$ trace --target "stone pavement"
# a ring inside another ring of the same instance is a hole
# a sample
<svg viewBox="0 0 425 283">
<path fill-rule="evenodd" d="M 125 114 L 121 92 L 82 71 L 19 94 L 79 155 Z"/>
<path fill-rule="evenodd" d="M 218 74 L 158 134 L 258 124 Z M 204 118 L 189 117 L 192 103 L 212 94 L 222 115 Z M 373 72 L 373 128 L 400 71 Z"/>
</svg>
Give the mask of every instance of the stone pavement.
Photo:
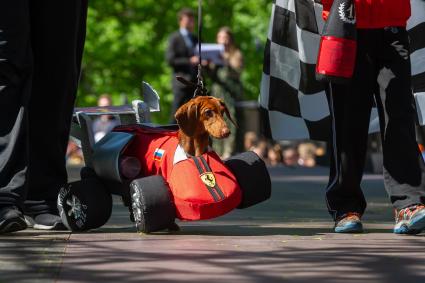
<svg viewBox="0 0 425 283">
<path fill-rule="evenodd" d="M 338 235 L 331 232 L 332 223 L 327 213 L 324 196 L 327 179 L 327 168 L 304 169 L 271 168 L 273 187 L 272 200 L 245 210 L 237 210 L 223 217 L 210 221 L 180 223 L 182 231 L 174 234 L 162 233 L 147 235 L 136 233 L 129 220 L 126 208 L 116 198 L 112 219 L 101 229 L 85 233 L 23 231 L 12 235 L 0 236 L 0 282 L 243 282 L 425 282 L 425 235 L 413 236 L 399 236 L 392 234 L 393 215 L 384 190 L 381 176 L 366 175 L 364 179 L 364 189 L 369 206 L 364 218 L 367 233 L 356 235 Z M 71 168 L 70 173 L 73 177 L 76 170 Z"/>
</svg>

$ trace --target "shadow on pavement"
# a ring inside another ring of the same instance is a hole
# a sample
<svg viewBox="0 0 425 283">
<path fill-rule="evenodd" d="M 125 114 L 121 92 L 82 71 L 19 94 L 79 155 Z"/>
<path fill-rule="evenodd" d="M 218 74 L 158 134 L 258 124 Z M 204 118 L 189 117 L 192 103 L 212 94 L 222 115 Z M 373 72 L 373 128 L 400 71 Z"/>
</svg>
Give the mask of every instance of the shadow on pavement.
<svg viewBox="0 0 425 283">
<path fill-rule="evenodd" d="M 175 235 L 188 236 L 192 235 L 213 236 L 294 236 L 314 236 L 326 233 L 332 233 L 333 230 L 331 224 L 329 228 L 317 227 L 301 227 L 305 225 L 301 221 L 298 225 L 293 225 L 289 227 L 276 227 L 260 225 L 230 225 L 226 224 L 222 225 L 200 225 L 180 226 L 181 230 L 176 232 L 161 231 L 149 234 L 150 235 Z M 134 227 L 105 227 L 101 229 L 84 233 L 97 234 L 132 233 L 137 233 Z M 393 232 L 389 229 L 372 228 L 374 229 L 366 229 L 363 234 L 378 233 L 391 233 Z"/>
<path fill-rule="evenodd" d="M 226 242 L 221 240 L 211 241 L 207 244 L 203 241 L 170 239 L 132 239 L 131 248 L 125 248 L 119 239 L 114 245 L 80 240 L 73 242 L 73 250 L 78 251 L 68 255 L 59 280 L 74 282 L 210 282 L 297 282 L 301 283 L 324 282 L 423 282 L 425 269 L 422 263 L 424 259 L 423 250 L 423 241 L 413 238 L 406 238 L 368 242 L 348 240 L 329 242 L 324 245 L 314 245 L 318 242 L 293 240 L 284 241 L 278 240 L 249 240 Z"/>
<path fill-rule="evenodd" d="M 196 222 L 179 222 L 182 230 L 176 233 L 137 234 L 128 217 L 128 210 L 116 200 L 113 216 L 107 225 L 97 230 L 82 233 L 54 232 L 47 233 L 29 230 L 12 235 L 0 236 L 0 282 L 155 282 L 282 282 L 309 283 L 314 282 L 347 283 L 363 281 L 393 283 L 425 282 L 425 261 L 424 246 L 425 234 L 416 237 L 392 235 L 391 230 L 393 220 L 392 211 L 380 179 L 373 176 L 366 180 L 364 190 L 369 202 L 369 206 L 365 216 L 365 224 L 372 223 L 363 235 L 339 235 L 331 233 L 332 223 L 326 209 L 324 195 L 327 179 L 325 169 L 312 170 L 272 171 L 273 183 L 273 195 L 269 201 L 245 210 L 236 210 L 214 221 Z"/>
<path fill-rule="evenodd" d="M 62 260 L 70 233 L 68 232 L 61 233 L 53 232 L 51 233 L 26 231 L 21 233 L 11 234 L 7 234 L 0 236 L 0 282 L 34 282 L 43 281 L 41 282 L 51 281 L 58 277 Z M 42 236 L 48 235 L 48 238 Z"/>
</svg>

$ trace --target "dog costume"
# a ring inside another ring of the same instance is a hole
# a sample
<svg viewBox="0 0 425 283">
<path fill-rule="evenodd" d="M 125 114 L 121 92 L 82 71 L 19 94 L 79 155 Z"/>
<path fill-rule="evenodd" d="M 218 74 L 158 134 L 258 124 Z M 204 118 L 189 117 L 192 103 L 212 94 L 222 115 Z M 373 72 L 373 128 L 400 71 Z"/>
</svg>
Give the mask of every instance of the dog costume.
<svg viewBox="0 0 425 283">
<path fill-rule="evenodd" d="M 198 220 L 214 218 L 225 214 L 234 209 L 241 203 L 242 193 L 236 178 L 212 149 L 201 156 L 187 156 L 183 149 L 178 143 L 177 131 L 137 125 L 115 127 L 114 132 L 123 132 L 132 134 L 133 138 L 122 151 L 121 156 L 137 157 L 141 165 L 140 177 L 155 175 L 162 175 L 169 187 L 176 210 L 176 217 L 182 220 Z"/>
</svg>

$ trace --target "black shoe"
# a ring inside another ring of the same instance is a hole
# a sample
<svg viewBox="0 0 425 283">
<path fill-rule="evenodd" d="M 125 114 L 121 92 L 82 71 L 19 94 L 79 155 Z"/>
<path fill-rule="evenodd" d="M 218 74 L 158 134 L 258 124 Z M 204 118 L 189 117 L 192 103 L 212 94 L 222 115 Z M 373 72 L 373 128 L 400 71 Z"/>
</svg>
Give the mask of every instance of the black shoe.
<svg viewBox="0 0 425 283">
<path fill-rule="evenodd" d="M 28 226 L 28 227 L 39 230 L 67 230 L 62 221 L 60 217 L 60 216 L 54 214 L 48 213 L 44 213 L 33 216 L 25 215 L 25 219 Z"/>
<path fill-rule="evenodd" d="M 60 217 L 54 202 L 40 201 L 33 201 L 29 200 L 24 202 L 24 209 L 25 219 L 28 227 L 35 229 L 42 230 L 67 230 Z"/>
<path fill-rule="evenodd" d="M 27 228 L 27 223 L 26 225 L 25 219 L 22 213 L 17 207 L 13 206 L 9 206 L 1 209 L 0 210 L 0 234 L 9 233 L 18 231 L 23 230 Z"/>
</svg>

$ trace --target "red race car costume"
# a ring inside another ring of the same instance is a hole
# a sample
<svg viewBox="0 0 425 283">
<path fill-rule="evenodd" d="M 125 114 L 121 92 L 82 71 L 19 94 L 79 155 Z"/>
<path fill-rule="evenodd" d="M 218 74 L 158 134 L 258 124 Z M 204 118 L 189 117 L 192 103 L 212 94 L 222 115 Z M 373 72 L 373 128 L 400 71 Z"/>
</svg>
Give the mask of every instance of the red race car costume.
<svg viewBox="0 0 425 283">
<path fill-rule="evenodd" d="M 198 220 L 218 217 L 234 209 L 241 203 L 242 193 L 235 176 L 224 164 L 215 152 L 209 151 L 198 157 L 187 157 L 183 150 L 178 144 L 177 131 L 152 128 L 144 126 L 121 126 L 114 129 L 114 131 L 134 134 L 135 136 L 123 151 L 121 156 L 129 156 L 136 157 L 141 164 L 141 176 L 161 175 L 168 184 L 176 209 L 177 217 L 182 220 Z"/>
</svg>

